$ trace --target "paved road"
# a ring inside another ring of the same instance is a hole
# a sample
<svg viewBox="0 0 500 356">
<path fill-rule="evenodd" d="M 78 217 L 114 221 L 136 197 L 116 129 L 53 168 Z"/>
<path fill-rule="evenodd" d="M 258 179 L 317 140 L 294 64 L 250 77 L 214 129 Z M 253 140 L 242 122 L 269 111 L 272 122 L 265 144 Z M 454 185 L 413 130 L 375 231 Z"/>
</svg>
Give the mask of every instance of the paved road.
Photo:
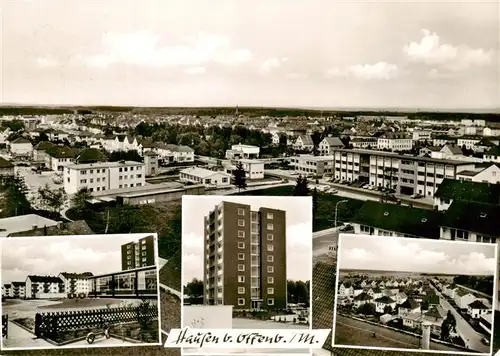
<svg viewBox="0 0 500 356">
<path fill-rule="evenodd" d="M 345 337 L 344 333 L 351 331 L 366 333 L 370 339 L 375 331 L 377 337 L 390 343 L 394 343 L 394 348 L 420 349 L 420 339 L 414 336 L 409 335 L 385 328 L 381 326 L 374 325 L 338 315 L 336 319 L 336 334 L 337 336 L 341 331 Z M 459 349 L 433 342 L 430 342 L 430 350 L 435 350 L 452 352 L 463 351 Z M 370 345 L 357 345 L 360 346 L 372 346 Z"/>
<path fill-rule="evenodd" d="M 483 335 L 475 331 L 470 325 L 456 310 L 436 288 L 431 284 L 430 284 L 440 298 L 440 304 L 446 311 L 450 310 L 454 316 L 456 320 L 456 325 L 457 329 L 459 329 L 461 334 L 466 337 L 469 345 L 469 348 L 483 353 L 490 353 L 490 346 L 484 345 L 481 341 Z"/>
<path fill-rule="evenodd" d="M 286 186 L 294 186 L 296 182 L 289 182 L 287 183 L 283 183 L 264 185 L 260 186 L 248 187 L 245 189 L 241 189 L 241 192 L 246 192 L 254 190 L 261 190 L 275 187 Z M 240 190 L 237 188 L 230 188 L 232 189 L 227 189 L 211 190 L 206 192 L 207 195 L 231 195 L 239 192 Z"/>
</svg>

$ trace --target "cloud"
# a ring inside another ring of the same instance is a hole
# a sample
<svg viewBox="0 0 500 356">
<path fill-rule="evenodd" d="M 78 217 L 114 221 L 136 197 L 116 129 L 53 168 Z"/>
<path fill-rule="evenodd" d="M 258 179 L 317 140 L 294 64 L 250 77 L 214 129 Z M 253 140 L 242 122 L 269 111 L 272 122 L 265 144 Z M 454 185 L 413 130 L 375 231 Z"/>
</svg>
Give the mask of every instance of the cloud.
<svg viewBox="0 0 500 356">
<path fill-rule="evenodd" d="M 162 45 L 160 36 L 147 31 L 140 31 L 131 33 L 117 33 L 109 32 L 102 35 L 103 52 L 79 57 L 87 66 L 103 68 L 113 64 L 124 64 L 151 67 L 172 67 L 176 66 L 199 67 L 209 63 L 213 63 L 225 65 L 236 65 L 248 62 L 253 58 L 252 53 L 247 49 L 235 49 L 227 37 L 214 34 L 200 33 L 195 36 L 186 39 L 186 44 Z"/>
<path fill-rule="evenodd" d="M 495 258 L 487 257 L 484 253 L 475 251 L 468 251 L 455 256 L 450 242 L 432 247 L 423 247 L 417 242 L 411 242 L 395 239 L 379 239 L 378 243 L 372 242 L 373 236 L 365 239 L 361 238 L 355 240 L 362 247 L 354 246 L 354 243 L 342 241 L 339 252 L 340 268 L 345 269 L 364 269 L 438 273 L 488 275 L 493 275 L 496 268 Z"/>
<path fill-rule="evenodd" d="M 434 32 L 424 29 L 422 35 L 420 42 L 412 42 L 404 46 L 403 51 L 406 56 L 413 62 L 423 63 L 427 65 L 436 65 L 452 71 L 461 71 L 473 67 L 490 65 L 493 61 L 494 52 L 491 50 L 487 50 L 480 48 L 474 49 L 464 45 L 455 46 L 448 44 L 442 44 L 439 36 Z"/>
<path fill-rule="evenodd" d="M 38 67 L 43 68 L 53 68 L 59 66 L 60 64 L 58 59 L 52 56 L 48 55 L 44 56 L 43 56 L 36 58 L 36 63 Z"/>
<path fill-rule="evenodd" d="M 310 223 L 303 223 L 301 224 L 293 225 L 287 227 L 287 277 L 296 280 L 310 280 L 312 271 L 312 227 Z"/>
<path fill-rule="evenodd" d="M 392 79 L 398 76 L 399 72 L 398 68 L 395 64 L 391 64 L 386 62 L 378 62 L 374 64 L 363 64 L 353 65 L 343 69 L 337 68 L 329 69 L 326 73 L 327 77 L 351 77 L 362 80 L 387 80 Z"/>
<path fill-rule="evenodd" d="M 274 70 L 281 68 L 285 62 L 286 63 L 289 59 L 285 57 L 281 58 L 270 58 L 265 60 L 261 65 L 259 69 L 261 73 L 268 73 Z"/>
<path fill-rule="evenodd" d="M 286 76 L 291 79 L 304 79 L 308 78 L 308 75 L 304 73 L 299 73 L 293 72 L 291 73 L 287 73 Z"/>
</svg>

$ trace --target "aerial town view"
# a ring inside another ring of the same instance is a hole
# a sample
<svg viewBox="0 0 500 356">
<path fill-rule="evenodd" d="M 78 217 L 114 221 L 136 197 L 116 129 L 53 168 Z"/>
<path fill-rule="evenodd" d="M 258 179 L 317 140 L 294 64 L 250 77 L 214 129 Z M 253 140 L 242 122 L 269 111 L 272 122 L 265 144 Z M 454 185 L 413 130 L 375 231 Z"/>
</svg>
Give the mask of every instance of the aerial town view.
<svg viewBox="0 0 500 356">
<path fill-rule="evenodd" d="M 392 348 L 402 350 L 421 349 L 430 352 L 441 351 L 470 352 L 485 354 L 491 353 L 494 284 L 498 266 L 496 246 L 491 244 L 453 243 L 443 241 L 406 239 L 399 237 L 382 237 L 375 239 L 369 235 L 347 235 L 340 235 L 338 255 L 338 281 L 334 322 L 334 344 L 338 346 L 357 346 L 375 348 Z"/>
<path fill-rule="evenodd" d="M 0 100 L 0 237 L 145 233 L 157 233 L 162 342 L 172 328 L 181 326 L 181 311 L 184 299 L 182 275 L 182 196 L 311 196 L 313 217 L 312 328 L 331 329 L 335 295 L 336 255 L 338 232 L 461 242 L 496 243 L 500 237 L 500 94 L 498 90 L 498 1 L 426 2 L 318 1 L 291 3 L 283 0 L 239 2 L 185 0 L 180 2 L 110 0 L 105 2 L 30 2 L 8 1 L 2 5 L 2 82 Z M 351 356 L 352 350 L 334 347 L 330 336 L 323 349 L 313 351 L 319 356 L 334 354 Z M 135 355 L 138 347 L 110 350 L 106 355 Z M 181 350 L 157 348 L 155 353 L 177 356 Z M 500 336 L 493 336 L 493 351 L 500 350 Z M 22 279 L 3 282 L 17 288 Z"/>
</svg>

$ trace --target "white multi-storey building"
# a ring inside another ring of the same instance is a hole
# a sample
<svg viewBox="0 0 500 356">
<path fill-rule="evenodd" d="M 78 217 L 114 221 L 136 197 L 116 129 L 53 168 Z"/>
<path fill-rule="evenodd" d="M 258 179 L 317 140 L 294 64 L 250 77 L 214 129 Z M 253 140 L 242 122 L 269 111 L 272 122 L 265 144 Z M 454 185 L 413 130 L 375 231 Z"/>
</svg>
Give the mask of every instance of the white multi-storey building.
<svg viewBox="0 0 500 356">
<path fill-rule="evenodd" d="M 93 274 L 89 272 L 81 273 L 73 273 L 61 272 L 58 276 L 61 280 L 64 285 L 64 291 L 67 293 L 68 297 L 87 297 L 90 291 L 90 278 Z"/>
<path fill-rule="evenodd" d="M 246 178 L 251 179 L 264 179 L 264 163 L 263 161 L 248 159 L 239 159 L 241 160 L 236 160 L 231 163 L 226 169 L 226 173 L 231 174 L 236 170 L 236 164 L 241 163 L 246 174 Z"/>
<path fill-rule="evenodd" d="M 65 192 L 68 194 L 74 194 L 84 187 L 88 188 L 90 192 L 126 188 L 131 188 L 145 185 L 145 167 L 144 163 L 132 161 L 122 161 L 118 162 L 105 162 L 85 164 L 74 164 L 66 166 L 64 170 L 64 175 L 63 179 Z"/>
<path fill-rule="evenodd" d="M 470 162 L 454 160 L 437 159 L 399 154 L 389 152 L 354 149 L 338 149 L 334 151 L 333 165 L 334 179 L 365 182 L 376 187 L 389 187 L 395 189 L 397 193 L 411 195 L 416 193 L 432 197 L 444 178 L 456 179 L 457 175 L 460 171 L 474 169 L 475 164 Z"/>
<path fill-rule="evenodd" d="M 413 141 L 411 137 L 409 137 L 407 133 L 396 132 L 398 133 L 386 133 L 378 138 L 377 145 L 377 149 L 388 149 L 394 151 L 407 151 L 413 149 Z"/>
<path fill-rule="evenodd" d="M 226 151 L 226 158 L 229 159 L 237 159 L 241 158 L 252 159 L 258 158 L 260 153 L 260 147 L 256 146 L 240 144 L 236 144 L 231 146 L 231 149 Z"/>
<path fill-rule="evenodd" d="M 305 154 L 290 158 L 290 163 L 294 168 L 297 173 L 302 174 L 308 176 L 318 176 L 331 175 L 333 171 L 332 170 L 333 156 L 315 156 Z"/>
</svg>

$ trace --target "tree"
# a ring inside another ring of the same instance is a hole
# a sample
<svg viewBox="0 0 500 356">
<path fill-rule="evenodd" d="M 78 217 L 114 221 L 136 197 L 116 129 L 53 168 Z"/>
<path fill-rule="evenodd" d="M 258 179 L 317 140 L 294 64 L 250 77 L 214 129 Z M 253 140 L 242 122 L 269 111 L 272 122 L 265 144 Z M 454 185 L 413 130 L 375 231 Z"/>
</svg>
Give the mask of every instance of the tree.
<svg viewBox="0 0 500 356">
<path fill-rule="evenodd" d="M 357 312 L 358 314 L 369 315 L 375 315 L 376 313 L 376 309 L 374 304 L 372 303 L 364 303 L 358 308 Z"/>
<path fill-rule="evenodd" d="M 88 202 L 92 197 L 92 195 L 90 191 L 87 187 L 82 187 L 79 191 L 75 193 L 71 200 L 71 205 L 72 207 L 79 216 L 84 215 L 87 210 L 88 206 Z"/>
<path fill-rule="evenodd" d="M 318 193 L 316 187 L 313 189 L 312 196 L 312 202 L 313 216 L 316 216 L 318 209 Z"/>
<path fill-rule="evenodd" d="M 294 196 L 308 196 L 309 194 L 308 180 L 305 176 L 299 175 L 296 180 L 296 184 L 294 190 Z"/>
<path fill-rule="evenodd" d="M 184 288 L 184 294 L 190 297 L 190 299 L 197 300 L 195 299 L 199 299 L 204 296 L 203 295 L 203 281 L 199 280 L 195 278 L 190 282 L 188 282 Z"/>
<path fill-rule="evenodd" d="M 63 188 L 52 190 L 47 183 L 44 187 L 40 187 L 38 191 L 38 196 L 41 206 L 55 215 L 57 215 L 62 208 L 66 200 L 67 196 Z"/>
<path fill-rule="evenodd" d="M 383 314 L 391 314 L 393 313 L 393 309 L 390 305 L 386 305 L 384 308 L 383 312 L 385 313 Z"/>
<path fill-rule="evenodd" d="M 245 189 L 247 187 L 246 178 L 246 173 L 244 169 L 242 162 L 238 162 L 236 166 L 236 168 L 233 172 L 234 183 L 238 188 L 239 192 L 241 189 Z"/>
<path fill-rule="evenodd" d="M 9 217 L 27 214 L 31 212 L 31 205 L 28 199 L 28 190 L 23 177 L 17 174 L 13 177 L 1 177 L 0 184 L 0 188 L 3 192 L 3 196 L 1 202 L 1 213 L 3 217 Z"/>
<path fill-rule="evenodd" d="M 441 329 L 441 339 L 447 342 L 450 338 L 450 334 L 452 330 L 456 330 L 456 320 L 454 316 L 451 312 L 449 309 L 445 320 L 443 321 Z"/>
</svg>

